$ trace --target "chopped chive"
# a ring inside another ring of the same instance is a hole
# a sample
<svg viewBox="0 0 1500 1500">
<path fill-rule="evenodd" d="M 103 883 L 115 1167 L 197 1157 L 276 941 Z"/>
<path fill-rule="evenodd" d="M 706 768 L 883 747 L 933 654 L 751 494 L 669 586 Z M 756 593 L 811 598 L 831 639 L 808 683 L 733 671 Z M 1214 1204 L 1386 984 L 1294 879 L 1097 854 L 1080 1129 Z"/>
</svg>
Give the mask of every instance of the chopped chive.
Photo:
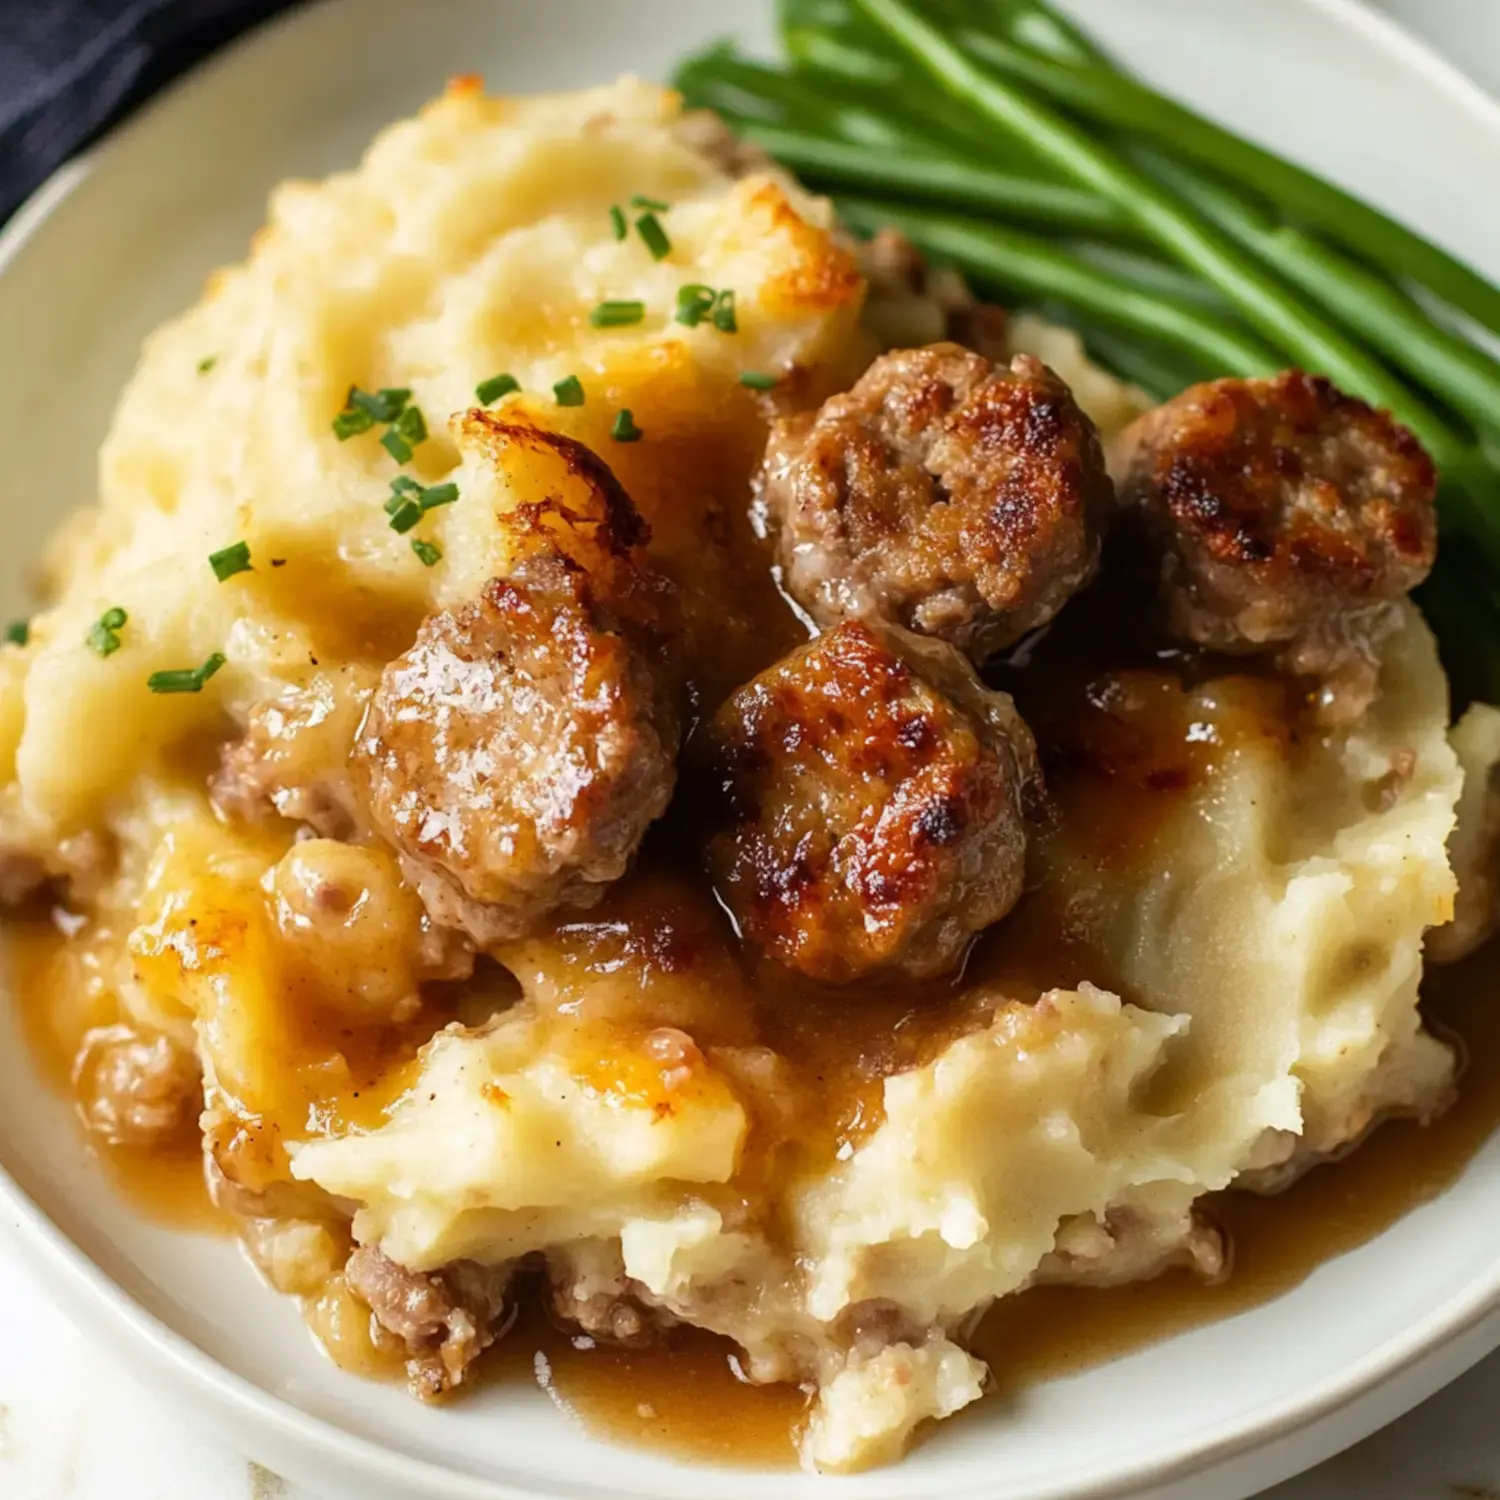
<svg viewBox="0 0 1500 1500">
<path fill-rule="evenodd" d="M 390 528 L 399 534 L 404 534 L 412 529 L 421 519 L 424 513 L 422 505 L 413 499 L 403 497 L 393 509 L 388 505 L 387 510 Z"/>
<path fill-rule="evenodd" d="M 414 447 L 426 441 L 429 435 L 425 418 L 420 408 L 414 404 L 409 404 L 403 410 L 395 423 L 395 430 Z"/>
<path fill-rule="evenodd" d="M 106 658 L 121 648 L 122 643 L 118 632 L 127 623 L 128 615 L 124 609 L 112 606 L 91 626 L 85 637 L 85 643 L 99 655 Z"/>
<path fill-rule="evenodd" d="M 399 464 L 411 462 L 415 447 L 426 441 L 429 435 L 425 419 L 419 407 L 414 404 L 406 404 L 380 439 L 381 444 Z"/>
<path fill-rule="evenodd" d="M 553 389 L 557 405 L 566 407 L 581 406 L 585 404 L 586 397 L 584 388 L 579 378 L 575 375 L 569 375 L 554 384 Z"/>
<path fill-rule="evenodd" d="M 392 427 L 387 429 L 379 441 L 396 462 L 402 464 L 409 463 L 414 455 L 411 445 Z"/>
<path fill-rule="evenodd" d="M 386 423 L 394 422 L 400 415 L 410 398 L 411 392 L 406 388 L 384 388 L 373 394 L 352 386 L 345 406 L 366 412 L 375 421 Z"/>
<path fill-rule="evenodd" d="M 671 250 L 671 242 L 654 213 L 648 211 L 635 220 L 635 226 L 643 241 L 654 259 L 661 260 L 667 257 Z"/>
<path fill-rule="evenodd" d="M 23 647 L 29 643 L 30 629 L 29 621 L 25 619 L 17 619 L 10 622 L 5 629 L 4 639 L 7 643 Z"/>
<path fill-rule="evenodd" d="M 405 388 L 384 388 L 373 394 L 351 385 L 343 410 L 333 418 L 332 429 L 340 442 L 369 430 L 376 423 L 394 423 L 401 417 L 409 402 L 411 391 Z"/>
<path fill-rule="evenodd" d="M 615 240 L 623 241 L 629 232 L 626 217 L 620 205 L 612 205 L 608 211 Z"/>
<path fill-rule="evenodd" d="M 424 487 L 408 476 L 400 475 L 391 481 L 391 494 L 385 501 L 383 507 L 394 529 L 401 533 L 409 530 L 426 511 L 453 503 L 459 498 L 459 486 L 452 481 L 428 487 Z"/>
<path fill-rule="evenodd" d="M 211 356 L 203 357 L 198 363 L 197 368 L 198 374 L 204 374 L 208 373 L 213 369 L 217 362 L 217 356 Z"/>
<path fill-rule="evenodd" d="M 387 421 L 391 419 L 385 408 L 384 403 L 379 396 L 364 391 L 352 385 L 346 399 L 345 409 L 362 411 L 373 420 Z"/>
<path fill-rule="evenodd" d="M 740 384 L 747 388 L 758 391 L 767 391 L 776 387 L 779 383 L 779 377 L 773 374 L 760 372 L 744 371 L 739 374 L 738 379 Z"/>
<path fill-rule="evenodd" d="M 634 423 L 632 411 L 627 408 L 619 411 L 616 415 L 611 431 L 611 436 L 614 440 L 625 443 L 636 442 L 643 436 L 643 431 Z"/>
<path fill-rule="evenodd" d="M 632 207 L 659 212 L 667 212 L 671 207 L 670 203 L 640 194 L 634 194 L 629 200 Z"/>
<path fill-rule="evenodd" d="M 460 497 L 457 484 L 451 481 L 423 489 L 417 500 L 423 512 L 453 503 Z"/>
<path fill-rule="evenodd" d="M 374 419 L 366 412 L 359 410 L 345 410 L 336 415 L 332 421 L 332 430 L 340 442 L 346 441 L 351 437 L 367 431 L 374 425 Z"/>
<path fill-rule="evenodd" d="M 249 545 L 243 540 L 209 555 L 208 561 L 217 579 L 222 582 L 239 573 L 252 570 Z"/>
<path fill-rule="evenodd" d="M 201 692 L 205 684 L 225 664 L 226 658 L 220 653 L 214 652 L 197 668 L 164 670 L 153 673 L 147 679 L 148 691 L 161 694 Z"/>
<path fill-rule="evenodd" d="M 725 333 L 733 334 L 738 331 L 735 297 L 735 293 L 731 288 L 718 292 L 713 305 L 711 317 L 716 328 Z"/>
<path fill-rule="evenodd" d="M 715 305 L 717 295 L 713 288 L 703 284 L 687 284 L 678 289 L 677 300 L 676 321 L 690 327 L 696 327 Z"/>
<path fill-rule="evenodd" d="M 623 327 L 640 323 L 645 317 L 645 305 L 643 301 L 630 300 L 603 301 L 591 310 L 589 320 L 592 327 L 599 328 Z"/>
<path fill-rule="evenodd" d="M 424 565 L 430 568 L 442 559 L 442 551 L 436 544 L 420 539 L 413 539 L 411 543 L 412 550 Z"/>
<path fill-rule="evenodd" d="M 481 404 L 487 406 L 507 395 L 521 389 L 519 382 L 510 373 L 503 373 L 494 376 L 480 383 L 475 390 L 476 397 Z"/>
</svg>

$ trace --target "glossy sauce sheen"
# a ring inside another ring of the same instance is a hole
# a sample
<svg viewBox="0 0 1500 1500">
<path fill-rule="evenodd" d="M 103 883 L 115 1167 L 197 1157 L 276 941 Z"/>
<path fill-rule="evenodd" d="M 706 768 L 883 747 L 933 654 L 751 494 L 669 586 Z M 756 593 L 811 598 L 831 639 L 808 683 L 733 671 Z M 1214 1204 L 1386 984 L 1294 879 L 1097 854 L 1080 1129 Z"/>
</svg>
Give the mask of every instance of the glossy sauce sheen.
<svg viewBox="0 0 1500 1500">
<path fill-rule="evenodd" d="M 1461 1045 L 1466 1061 L 1457 1102 L 1432 1125 L 1390 1120 L 1345 1160 L 1318 1168 L 1274 1198 L 1226 1192 L 1208 1210 L 1232 1237 L 1234 1274 L 1223 1285 L 1205 1286 L 1184 1273 L 1115 1289 L 1039 1288 L 1002 1302 L 983 1321 L 974 1340 L 975 1351 L 991 1361 L 995 1390 L 1003 1395 L 1033 1383 L 1075 1374 L 1209 1322 L 1246 1310 L 1290 1289 L 1325 1261 L 1360 1245 L 1450 1184 L 1500 1121 L 1500 943 L 1458 965 L 1430 968 L 1423 990 L 1428 1022 Z M 698 1461 L 776 1467 L 794 1464 L 793 1433 L 807 1400 L 796 1387 L 751 1387 L 736 1379 L 731 1345 L 694 1330 L 681 1331 L 667 1346 L 634 1351 L 589 1346 L 549 1324 L 533 1302 L 489 1360 L 486 1382 L 536 1381 L 601 1437 L 658 1449 Z M 48 919 L 10 927 L 6 942 L 12 980 L 35 1054 L 59 1089 L 67 1089 L 74 1046 L 56 1018 L 79 1013 L 59 998 L 78 993 L 61 936 Z M 232 1225 L 207 1201 L 197 1145 L 189 1140 L 178 1153 L 152 1154 L 103 1148 L 100 1155 L 113 1181 L 143 1214 L 177 1228 L 227 1233 Z M 383 1373 L 398 1379 L 399 1363 Z"/>
<path fill-rule="evenodd" d="M 576 1057 L 609 1057 L 600 1040 L 612 1026 L 682 1026 L 704 1049 L 770 1046 L 791 1070 L 784 1119 L 757 1121 L 737 1189 L 750 1198 L 844 1154 L 879 1123 L 884 1078 L 931 1058 L 955 1037 L 982 1024 L 997 995 L 1023 1001 L 1082 980 L 1119 988 L 1088 942 L 1033 895 L 976 943 L 961 976 L 916 984 L 860 984 L 858 996 L 747 959 L 698 868 L 690 745 L 686 794 L 649 836 L 636 870 L 588 912 L 561 913 L 532 947 L 563 994 L 554 1016 L 563 1046 L 572 1030 Z M 1456 1107 L 1431 1127 L 1391 1122 L 1341 1164 L 1319 1168 L 1279 1199 L 1228 1193 L 1210 1208 L 1231 1235 L 1236 1269 L 1227 1284 L 1209 1288 L 1180 1275 L 1116 1290 L 1039 1289 L 1005 1301 L 986 1319 L 975 1345 L 992 1356 L 997 1391 L 1070 1374 L 1281 1293 L 1325 1260 L 1360 1243 L 1448 1184 L 1500 1119 L 1500 1016 L 1490 1001 L 1500 972 L 1500 950 L 1450 970 L 1434 970 L 1427 983 L 1428 1019 L 1462 1039 L 1471 1062 Z M 1279 753 L 1295 754 L 1298 714 L 1284 684 L 1101 631 L 1090 600 L 1079 600 L 1054 629 L 995 673 L 1038 733 L 1052 797 L 1036 837 L 1045 838 L 1048 817 L 1087 832 L 1102 857 L 1142 856 L 1174 800 L 1212 775 L 1221 755 L 1251 739 L 1273 741 Z M 730 1345 L 688 1330 L 649 1350 L 597 1349 L 553 1329 L 532 1304 L 491 1359 L 491 1379 L 535 1380 L 601 1435 L 715 1462 L 788 1465 L 806 1397 L 794 1388 L 753 1389 L 735 1378 Z M 11 953 L 29 1034 L 50 1075 L 64 1088 L 83 1032 L 114 1020 L 113 1003 L 46 920 L 12 930 Z M 215 1225 L 192 1143 L 161 1158 L 103 1149 L 112 1176 L 149 1212 L 198 1229 Z M 749 543 L 734 547 L 746 579 L 716 672 L 739 681 L 797 639 L 788 610 L 767 593 L 765 565 Z M 379 1102 L 330 1101 L 331 1116 L 374 1125 Z M 1185 689 L 1212 676 L 1218 706 L 1205 727 L 1201 699 L 1189 714 Z M 700 679 L 702 713 L 725 684 Z M 523 979 L 528 951 L 501 954 Z M 1097 661 L 1097 640 L 1110 641 L 1108 670 Z M 433 1027 L 455 1012 L 432 1004 Z"/>
</svg>

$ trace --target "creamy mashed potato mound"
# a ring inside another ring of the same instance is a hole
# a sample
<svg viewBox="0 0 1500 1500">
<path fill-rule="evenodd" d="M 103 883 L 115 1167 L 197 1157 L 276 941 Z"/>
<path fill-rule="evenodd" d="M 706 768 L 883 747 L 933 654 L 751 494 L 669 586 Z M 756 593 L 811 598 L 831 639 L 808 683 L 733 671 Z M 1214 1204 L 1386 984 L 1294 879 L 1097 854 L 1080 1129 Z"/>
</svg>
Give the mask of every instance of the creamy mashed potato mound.
<svg viewBox="0 0 1500 1500">
<path fill-rule="evenodd" d="M 0 648 L 0 825 L 8 880 L 59 880 L 103 1019 L 170 1039 L 202 1063 L 209 1176 L 274 1285 L 300 1296 L 338 1357 L 359 1368 L 370 1351 L 342 1266 L 357 1243 L 416 1273 L 546 1256 L 556 1304 L 695 1323 L 736 1341 L 751 1379 L 804 1381 L 817 1392 L 800 1441 L 808 1465 L 842 1471 L 896 1459 L 916 1426 L 976 1400 L 987 1373 L 962 1342 L 976 1310 L 1041 1281 L 1125 1281 L 1179 1262 L 1219 1275 L 1224 1251 L 1194 1201 L 1227 1185 L 1270 1187 L 1350 1144 L 1387 1113 L 1435 1111 L 1452 1087 L 1452 1052 L 1423 1030 L 1417 1006 L 1425 933 L 1455 915 L 1448 843 L 1477 872 L 1494 833 L 1483 790 L 1500 755 L 1500 714 L 1476 709 L 1449 746 L 1447 692 L 1431 635 L 1413 607 L 1385 649 L 1378 700 L 1354 730 L 1297 745 L 1263 684 L 1233 676 L 1173 690 L 1126 672 L 1113 679 L 1112 724 L 1168 725 L 1186 768 L 1166 792 L 1060 777 L 1061 830 L 1033 853 L 1032 923 L 1083 936 L 1063 961 L 1002 961 L 978 975 L 907 1053 L 817 1072 L 838 1016 L 814 1036 L 761 1007 L 718 915 L 657 871 L 629 877 L 630 892 L 472 960 L 432 924 L 393 851 L 356 819 L 336 829 L 322 811 L 350 804 L 349 751 L 370 692 L 428 613 L 464 603 L 514 564 L 513 515 L 540 500 L 588 512 L 590 481 L 537 431 L 581 440 L 605 459 L 652 527 L 651 560 L 680 590 L 687 629 L 714 643 L 703 692 L 721 696 L 762 666 L 760 618 L 737 604 L 733 547 L 771 411 L 809 406 L 854 380 L 877 349 L 860 321 L 867 285 L 827 206 L 778 173 L 704 155 L 681 127 L 674 95 L 630 80 L 577 95 L 496 100 L 468 81 L 378 139 L 356 171 L 279 189 L 247 261 L 214 276 L 201 303 L 151 338 L 101 454 L 98 504 L 63 527 L 27 646 Z M 1022 318 L 1009 337 L 1058 369 L 1108 436 L 1144 409 L 1145 398 L 1089 365 L 1072 334 Z M 274 725 L 273 817 L 235 817 L 208 798 L 219 755 L 258 715 Z M 330 425 L 352 388 L 409 390 L 431 433 L 403 468 L 370 430 L 339 442 Z M 668 254 L 613 233 L 609 210 L 639 195 L 662 201 Z M 399 474 L 459 493 L 399 534 L 385 509 Z M 734 290 L 735 330 L 674 320 L 685 284 Z M 195 667 L 218 653 L 225 662 L 194 694 L 149 692 L 149 674 Z M 599 329 L 590 311 L 613 299 L 643 303 L 639 324 Z M 220 582 L 208 556 L 242 540 L 252 567 Z M 892 1030 L 851 993 L 845 1014 L 888 1046 Z M 475 386 L 503 372 L 518 388 L 478 412 Z M 88 638 L 108 610 L 125 612 L 108 655 Z M 1495 898 L 1486 884 L 1468 917 L 1487 933 Z M 584 404 L 558 405 L 554 385 L 580 380 Z M 644 434 L 634 443 L 610 435 L 622 409 Z M 743 372 L 781 377 L 770 396 L 741 384 Z"/>
</svg>

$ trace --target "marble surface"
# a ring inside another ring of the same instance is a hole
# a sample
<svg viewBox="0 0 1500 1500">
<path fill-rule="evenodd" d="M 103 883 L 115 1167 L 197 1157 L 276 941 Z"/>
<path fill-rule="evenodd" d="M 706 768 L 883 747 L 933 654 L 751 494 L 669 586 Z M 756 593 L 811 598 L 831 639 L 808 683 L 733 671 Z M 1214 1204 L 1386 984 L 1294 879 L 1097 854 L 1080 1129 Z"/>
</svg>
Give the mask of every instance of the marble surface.
<svg viewBox="0 0 1500 1500">
<path fill-rule="evenodd" d="M 0 1500 L 316 1500 L 204 1437 L 160 1400 L 97 1354 L 0 1246 Z M 1500 1500 L 1500 1355 L 1397 1424 L 1313 1472 L 1274 1491 L 1268 1500 Z M 1447 51 L 1482 82 L 1500 94 L 1500 0 L 1379 0 L 1382 8 Z"/>
</svg>

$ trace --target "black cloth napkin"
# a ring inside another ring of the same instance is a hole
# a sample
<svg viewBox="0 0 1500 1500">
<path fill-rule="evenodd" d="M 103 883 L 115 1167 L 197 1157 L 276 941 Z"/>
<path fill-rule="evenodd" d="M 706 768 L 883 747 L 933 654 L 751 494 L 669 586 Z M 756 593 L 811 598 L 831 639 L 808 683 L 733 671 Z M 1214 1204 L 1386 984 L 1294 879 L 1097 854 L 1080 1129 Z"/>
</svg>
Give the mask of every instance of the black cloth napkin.
<svg viewBox="0 0 1500 1500">
<path fill-rule="evenodd" d="M 0 0 L 0 223 L 9 218 L 22 201 L 62 163 L 184 69 L 257 22 L 291 6 L 297 0 Z"/>
</svg>

